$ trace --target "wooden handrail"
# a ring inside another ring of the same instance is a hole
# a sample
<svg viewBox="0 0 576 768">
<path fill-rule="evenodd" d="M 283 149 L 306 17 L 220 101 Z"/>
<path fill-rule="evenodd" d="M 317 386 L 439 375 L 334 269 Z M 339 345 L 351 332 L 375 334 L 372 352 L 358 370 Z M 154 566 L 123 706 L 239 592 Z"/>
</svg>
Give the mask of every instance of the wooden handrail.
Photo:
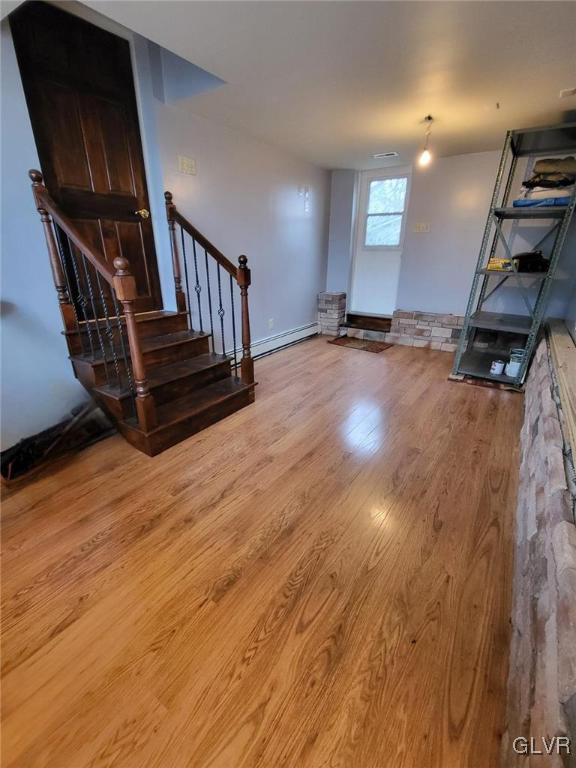
<svg viewBox="0 0 576 768">
<path fill-rule="evenodd" d="M 66 330 L 69 330 L 68 315 L 63 310 L 72 308 L 72 298 L 68 295 L 64 270 L 54 236 L 52 221 L 56 222 L 69 239 L 99 274 L 107 281 L 122 307 L 125 319 L 134 378 L 136 411 L 139 423 L 143 430 L 148 432 L 156 427 L 156 416 L 153 397 L 150 392 L 146 374 L 146 370 L 134 310 L 134 302 L 138 296 L 135 279 L 131 272 L 128 260 L 122 257 L 115 258 L 112 267 L 107 263 L 103 254 L 98 252 L 84 237 L 74 224 L 59 207 L 52 198 L 43 183 L 42 174 L 36 170 L 30 170 L 29 174 L 37 209 L 40 214 L 46 238 L 54 281 L 63 313 Z"/>
<path fill-rule="evenodd" d="M 251 283 L 251 272 L 247 265 L 247 258 L 244 254 L 239 257 L 239 266 L 237 267 L 176 209 L 171 192 L 166 191 L 165 196 L 167 216 L 172 247 L 173 267 L 177 302 L 180 309 L 180 294 L 182 287 L 178 241 L 176 234 L 176 223 L 185 232 L 209 255 L 233 278 L 240 289 L 241 310 L 242 356 L 240 365 L 242 382 L 250 385 L 254 385 L 254 364 L 251 354 L 251 337 L 248 298 L 248 289 Z M 236 356 L 235 329 L 233 325 L 234 343 L 234 356 Z M 200 298 L 198 293 L 198 305 L 201 320 Z M 218 290 L 220 294 L 220 279 L 218 274 Z M 196 253 L 194 249 L 194 262 L 196 265 Z M 220 309 L 222 310 L 221 299 L 220 295 Z M 199 292 L 201 286 L 196 285 Z M 210 291 L 210 286 L 208 281 L 208 291 Z M 187 310 L 191 312 L 190 305 Z"/>
<path fill-rule="evenodd" d="M 82 252 L 95 269 L 101 274 L 108 283 L 113 284 L 114 276 L 114 271 L 106 261 L 103 255 L 98 253 L 84 237 L 74 224 L 59 207 L 50 195 L 43 183 L 42 174 L 36 170 L 29 170 L 29 176 L 32 181 L 32 188 L 38 211 L 45 210 L 51 215 L 53 220 L 62 228 L 69 238 Z"/>
<path fill-rule="evenodd" d="M 238 268 L 178 211 L 173 202 L 173 196 L 168 190 L 165 194 L 167 213 L 169 224 L 177 223 L 203 248 L 216 260 L 216 262 L 238 281 Z"/>
</svg>

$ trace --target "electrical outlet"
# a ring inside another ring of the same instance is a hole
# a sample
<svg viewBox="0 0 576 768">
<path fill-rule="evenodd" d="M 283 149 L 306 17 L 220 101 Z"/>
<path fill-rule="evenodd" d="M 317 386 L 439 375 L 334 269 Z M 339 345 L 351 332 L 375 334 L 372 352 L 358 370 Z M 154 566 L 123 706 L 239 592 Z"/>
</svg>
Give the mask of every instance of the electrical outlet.
<svg viewBox="0 0 576 768">
<path fill-rule="evenodd" d="M 274 328 L 274 318 L 270 318 L 268 321 L 268 328 L 269 330 L 273 330 Z"/>
<path fill-rule="evenodd" d="M 416 233 L 429 233 L 430 231 L 430 223 L 420 222 L 419 223 L 415 223 L 413 227 L 413 231 Z"/>
<path fill-rule="evenodd" d="M 178 172 L 182 174 L 189 175 L 196 175 L 196 164 L 195 159 L 186 156 L 178 155 Z"/>
</svg>

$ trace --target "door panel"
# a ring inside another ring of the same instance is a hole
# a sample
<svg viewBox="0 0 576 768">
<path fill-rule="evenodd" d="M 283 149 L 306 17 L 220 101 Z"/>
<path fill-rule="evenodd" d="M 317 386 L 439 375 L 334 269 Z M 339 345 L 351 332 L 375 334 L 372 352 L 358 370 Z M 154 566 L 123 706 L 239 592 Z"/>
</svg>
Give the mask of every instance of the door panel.
<svg viewBox="0 0 576 768">
<path fill-rule="evenodd" d="M 126 41 L 58 9 L 40 2 L 28 2 L 17 10 L 10 19 L 27 101 L 46 185 L 52 196 L 92 242 L 98 243 L 109 263 L 120 254 L 129 259 L 138 290 L 137 311 L 162 308 L 161 296 L 151 219 L 141 219 L 134 211 L 149 208 L 129 49 Z M 91 312 L 93 297 L 80 297 Z M 82 280 L 75 275 L 68 276 L 82 286 Z"/>
<path fill-rule="evenodd" d="M 79 95 L 71 88 L 63 84 L 46 80 L 41 87 L 33 86 L 34 98 L 38 101 L 40 114 L 51 115 L 51 130 L 46 133 L 44 140 L 44 155 L 51 158 L 52 188 L 57 189 L 67 186 L 74 188 L 91 190 L 90 170 L 83 138 Z M 65 154 L 60 151 L 60 147 L 67 147 Z"/>
</svg>

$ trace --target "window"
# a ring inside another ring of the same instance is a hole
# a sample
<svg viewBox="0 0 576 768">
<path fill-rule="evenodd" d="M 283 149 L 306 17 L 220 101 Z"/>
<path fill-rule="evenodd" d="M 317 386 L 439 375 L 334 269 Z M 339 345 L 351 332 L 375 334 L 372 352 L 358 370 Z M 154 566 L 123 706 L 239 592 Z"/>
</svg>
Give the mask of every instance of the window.
<svg viewBox="0 0 576 768">
<path fill-rule="evenodd" d="M 365 227 L 364 246 L 369 247 L 396 247 L 400 245 L 407 187 L 407 177 L 400 177 L 374 180 L 370 182 Z"/>
</svg>

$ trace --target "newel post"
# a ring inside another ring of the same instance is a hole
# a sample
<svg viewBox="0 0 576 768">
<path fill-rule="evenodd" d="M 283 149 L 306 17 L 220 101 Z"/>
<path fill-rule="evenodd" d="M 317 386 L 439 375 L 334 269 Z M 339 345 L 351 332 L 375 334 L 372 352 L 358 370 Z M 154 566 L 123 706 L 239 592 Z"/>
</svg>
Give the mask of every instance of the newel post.
<svg viewBox="0 0 576 768">
<path fill-rule="evenodd" d="M 248 299 L 248 288 L 251 283 L 251 273 L 247 266 L 247 257 L 243 255 L 239 257 L 239 267 L 237 271 L 237 281 L 240 288 L 241 300 L 242 342 L 241 377 L 243 384 L 254 384 L 254 364 L 251 354 L 251 338 Z"/>
<path fill-rule="evenodd" d="M 137 295 L 134 276 L 130 273 L 128 260 L 122 257 L 116 257 L 113 263 L 116 271 L 113 280 L 113 286 L 124 312 L 136 392 L 136 409 L 139 423 L 142 429 L 147 432 L 153 429 L 157 424 L 153 397 L 150 392 L 146 372 L 134 311 L 134 301 Z"/>
<path fill-rule="evenodd" d="M 182 287 L 181 271 L 178 244 L 177 240 L 175 220 L 174 216 L 175 212 L 175 207 L 173 203 L 173 197 L 171 192 L 167 191 L 164 194 L 169 231 L 171 243 L 173 271 L 177 306 L 178 311 L 185 312 L 187 309 L 185 296 Z"/>
<path fill-rule="evenodd" d="M 32 189 L 36 205 L 42 224 L 48 251 L 53 279 L 57 294 L 65 330 L 74 330 L 74 309 L 68 291 L 65 274 L 55 236 L 52 218 L 42 203 L 38 193 L 45 188 L 42 174 L 36 170 L 30 170 L 28 174 L 32 182 Z"/>
</svg>

